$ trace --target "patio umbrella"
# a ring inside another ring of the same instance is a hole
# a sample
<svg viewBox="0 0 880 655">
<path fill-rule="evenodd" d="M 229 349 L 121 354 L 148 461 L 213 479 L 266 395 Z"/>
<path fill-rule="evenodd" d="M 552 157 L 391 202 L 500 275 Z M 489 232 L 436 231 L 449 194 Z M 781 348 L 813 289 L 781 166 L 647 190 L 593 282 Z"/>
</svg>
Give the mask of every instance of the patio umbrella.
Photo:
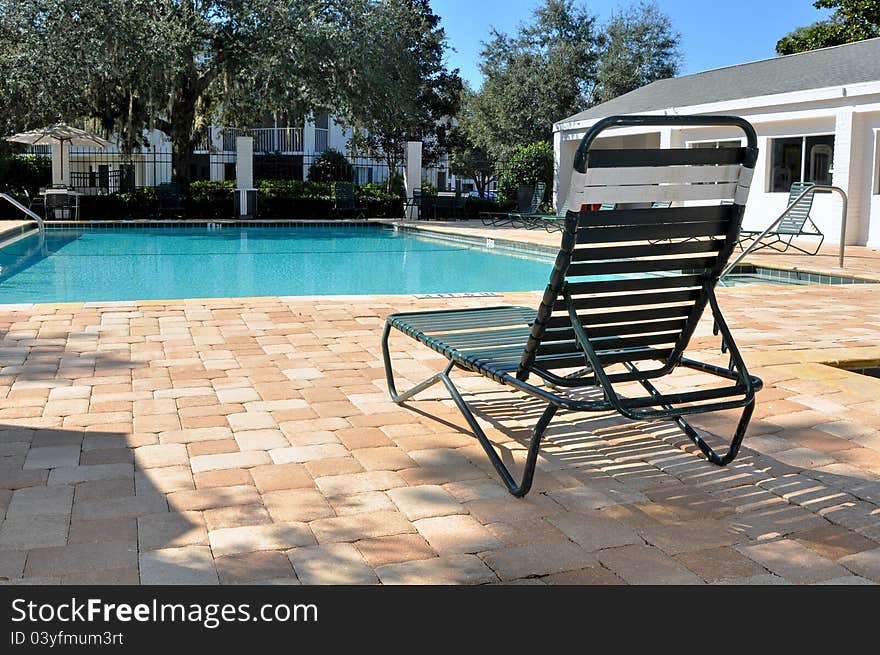
<svg viewBox="0 0 880 655">
<path fill-rule="evenodd" d="M 7 141 L 34 145 L 50 145 L 56 141 L 62 144 L 61 167 L 61 177 L 63 180 L 63 143 L 67 142 L 72 145 L 92 146 L 102 148 L 109 146 L 110 142 L 98 136 L 83 130 L 68 125 L 64 123 L 57 123 L 49 126 L 15 134 L 6 138 Z"/>
</svg>

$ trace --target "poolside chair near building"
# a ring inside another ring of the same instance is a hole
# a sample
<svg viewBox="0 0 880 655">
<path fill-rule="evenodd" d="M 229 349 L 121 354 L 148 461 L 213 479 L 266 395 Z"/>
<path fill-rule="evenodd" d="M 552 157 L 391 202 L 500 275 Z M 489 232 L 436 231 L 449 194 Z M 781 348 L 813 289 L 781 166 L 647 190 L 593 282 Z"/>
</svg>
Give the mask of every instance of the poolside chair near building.
<svg viewBox="0 0 880 655">
<path fill-rule="evenodd" d="M 353 183 L 349 182 L 333 182 L 333 211 L 335 216 L 339 217 L 343 217 L 347 216 L 361 219 L 365 218 L 366 207 L 360 207 L 356 206 L 355 192 Z"/>
<path fill-rule="evenodd" d="M 577 150 L 568 201 L 570 209 L 606 202 L 698 201 L 704 204 L 655 209 L 617 209 L 605 211 L 569 211 L 559 250 L 540 308 L 509 306 L 402 313 L 388 316 L 381 342 L 389 392 L 398 404 L 442 381 L 512 495 L 523 496 L 530 490 L 542 436 L 557 411 L 615 411 L 632 420 L 666 419 L 675 423 L 715 465 L 725 465 L 736 457 L 747 428 L 761 381 L 749 373 L 718 306 L 714 288 L 735 246 L 757 155 L 756 134 L 749 123 L 737 117 L 701 116 L 626 116 L 603 119 L 587 131 Z M 449 375 L 456 368 L 475 372 L 547 404 L 532 433 L 521 478 L 518 483 L 502 460 Z M 747 147 L 716 149 L 591 149 L 593 142 L 604 131 L 618 127 L 655 126 L 715 126 L 739 128 L 747 137 Z M 396 389 L 389 347 L 391 329 L 401 331 L 449 359 L 446 369 L 400 394 Z M 741 408 L 742 412 L 726 451 L 720 455 L 686 419 L 689 415 Z M 725 367 L 686 358 L 684 353 L 708 304 L 729 365 Z M 685 391 L 663 391 L 654 385 L 680 366 L 719 378 L 722 384 Z M 618 385 L 638 381 L 646 393 L 624 396 Z"/>
<path fill-rule="evenodd" d="M 527 229 L 544 229 L 549 232 L 560 231 L 564 228 L 564 223 L 568 210 L 567 197 L 562 203 L 558 211 L 554 214 L 541 213 L 531 214 L 521 214 L 516 216 L 512 223 L 512 227 L 521 227 Z"/>
<path fill-rule="evenodd" d="M 167 214 L 174 216 L 178 216 L 182 214 L 184 210 L 181 193 L 180 185 L 176 183 L 163 183 L 158 185 L 157 189 L 158 205 L 158 213 L 160 218 Z"/>
<path fill-rule="evenodd" d="M 752 248 L 752 252 L 767 248 L 782 252 L 792 249 L 807 255 L 816 255 L 824 240 L 824 235 L 815 224 L 810 217 L 814 197 L 815 193 L 809 193 L 796 204 L 783 218 L 773 230 L 766 235 Z M 803 192 L 814 185 L 808 182 L 795 182 L 791 186 L 787 207 L 794 203 Z M 749 247 L 749 243 L 761 235 L 761 231 L 749 230 L 741 230 L 739 238 L 739 246 L 744 249 Z M 795 244 L 794 240 L 801 237 L 818 238 L 818 242 L 813 250 Z"/>
<path fill-rule="evenodd" d="M 481 212 L 480 217 L 484 225 L 489 225 L 499 227 L 512 225 L 517 219 L 523 215 L 535 214 L 539 213 L 546 189 L 546 183 L 538 182 L 534 185 L 521 185 L 518 190 L 518 196 L 519 206 L 517 211 L 511 212 Z"/>
</svg>

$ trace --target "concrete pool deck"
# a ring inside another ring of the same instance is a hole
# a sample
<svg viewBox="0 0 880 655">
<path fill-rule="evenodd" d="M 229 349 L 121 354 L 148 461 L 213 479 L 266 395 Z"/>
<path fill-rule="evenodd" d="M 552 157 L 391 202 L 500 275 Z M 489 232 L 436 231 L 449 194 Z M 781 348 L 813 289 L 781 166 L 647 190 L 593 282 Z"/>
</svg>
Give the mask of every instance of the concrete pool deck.
<svg viewBox="0 0 880 655">
<path fill-rule="evenodd" d="M 724 470 L 706 463 L 669 424 L 634 423 L 612 415 L 561 414 L 549 430 L 532 493 L 521 501 L 508 495 L 451 402 L 435 387 L 404 408 L 388 402 L 379 348 L 383 319 L 393 311 L 486 305 L 487 298 L 416 298 L 412 296 L 288 297 L 0 306 L 0 579 L 10 583 L 304 583 L 524 583 L 795 584 L 880 582 L 880 380 L 835 367 L 880 362 L 880 289 L 876 286 L 762 286 L 722 288 L 718 296 L 751 371 L 766 381 L 741 456 Z M 457 375 L 490 435 L 511 461 L 517 461 L 540 408 L 531 401 L 474 375 Z M 444 363 L 436 354 L 401 335 L 391 341 L 401 386 L 435 372 Z M 692 346 L 696 354 L 722 361 L 709 321 L 702 322 Z M 717 414 L 694 421 L 713 438 L 729 436 L 735 417 Z M 538 293 L 515 293 L 487 301 L 537 306 Z M 880 258 L 865 251 L 864 268 L 880 272 Z M 701 380 L 684 373 L 672 384 L 687 387 Z"/>
</svg>

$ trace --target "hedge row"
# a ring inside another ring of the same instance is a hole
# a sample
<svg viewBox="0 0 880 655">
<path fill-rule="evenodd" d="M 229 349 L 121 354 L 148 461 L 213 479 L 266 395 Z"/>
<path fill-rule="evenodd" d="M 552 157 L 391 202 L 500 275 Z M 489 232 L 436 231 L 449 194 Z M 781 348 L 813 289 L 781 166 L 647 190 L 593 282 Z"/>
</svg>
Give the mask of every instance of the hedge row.
<svg viewBox="0 0 880 655">
<path fill-rule="evenodd" d="M 9 157 L 0 157 L 0 192 L 6 192 L 17 196 L 22 195 L 26 192 L 33 197 L 38 193 L 39 188 L 44 187 L 51 183 L 51 160 L 46 157 L 31 155 L 13 155 Z"/>
<path fill-rule="evenodd" d="M 258 182 L 258 218 L 271 219 L 327 219 L 333 217 L 332 183 L 303 181 L 267 181 Z M 90 220 L 133 219 L 155 218 L 159 211 L 158 198 L 155 187 L 145 187 L 130 193 L 81 197 L 81 217 Z M 233 197 L 235 183 L 231 181 L 219 182 L 192 182 L 188 195 L 183 200 L 185 217 L 195 219 L 233 218 Z M 403 201 L 399 196 L 388 194 L 382 185 L 366 184 L 355 187 L 357 205 L 366 208 L 365 215 L 372 217 L 400 217 L 403 212 Z"/>
<path fill-rule="evenodd" d="M 326 220 L 334 217 L 331 183 L 304 181 L 267 181 L 258 182 L 258 218 L 276 220 L 281 219 Z M 81 215 L 86 220 L 150 219 L 157 216 L 159 207 L 156 188 L 146 187 L 131 192 L 101 196 L 81 196 Z M 183 200 L 185 218 L 208 220 L 233 217 L 233 203 L 234 181 L 222 182 L 193 182 L 187 197 Z M 365 208 L 364 214 L 369 217 L 397 218 L 403 216 L 403 200 L 401 196 L 387 193 L 384 185 L 365 184 L 356 186 L 356 205 Z M 476 219 L 481 211 L 492 211 L 497 209 L 496 203 L 485 199 L 467 198 L 461 218 Z"/>
</svg>

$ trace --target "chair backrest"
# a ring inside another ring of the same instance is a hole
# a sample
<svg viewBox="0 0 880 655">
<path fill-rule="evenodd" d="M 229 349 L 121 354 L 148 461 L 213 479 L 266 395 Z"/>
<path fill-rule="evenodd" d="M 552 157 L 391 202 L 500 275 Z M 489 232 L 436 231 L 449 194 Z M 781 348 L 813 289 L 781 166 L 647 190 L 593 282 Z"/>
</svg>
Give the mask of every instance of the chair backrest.
<svg viewBox="0 0 880 655">
<path fill-rule="evenodd" d="M 340 210 L 351 209 L 355 207 L 355 195 L 353 182 L 333 182 L 334 209 Z"/>
<path fill-rule="evenodd" d="M 736 244 L 757 154 L 756 135 L 750 124 L 740 118 L 713 116 L 622 116 L 603 119 L 586 132 L 577 151 L 568 200 L 569 211 L 559 253 L 517 372 L 519 379 L 588 364 L 577 339 L 569 311 L 573 311 L 603 365 L 656 359 L 666 371 L 676 366 L 708 301 L 708 297 Z M 625 126 L 669 126 L 680 128 L 691 126 L 739 127 L 747 136 L 747 147 L 715 149 L 591 149 L 591 144 L 602 131 Z M 669 201 L 688 204 L 675 207 L 585 211 L 595 203 L 649 203 Z M 720 205 L 719 200 L 733 200 L 731 205 Z M 617 379 L 633 379 L 622 372 Z"/>
<path fill-rule="evenodd" d="M 546 189 L 546 184 L 543 182 L 536 182 L 529 205 L 525 212 L 533 213 L 538 211 L 543 201 Z"/>
<path fill-rule="evenodd" d="M 519 212 L 528 212 L 531 205 L 535 190 L 534 185 L 520 185 L 517 190 L 517 205 L 516 210 Z"/>
<path fill-rule="evenodd" d="M 48 209 L 57 209 L 55 208 L 63 209 L 72 207 L 74 203 L 74 197 L 68 193 L 58 192 L 50 192 L 45 195 L 45 207 Z"/>
<path fill-rule="evenodd" d="M 555 215 L 559 218 L 565 218 L 568 213 L 568 198 L 564 197 L 558 210 Z"/>
<path fill-rule="evenodd" d="M 176 209 L 180 208 L 181 200 L 180 184 L 172 182 L 159 184 L 157 190 L 158 200 L 160 209 Z"/>
<path fill-rule="evenodd" d="M 795 235 L 800 234 L 806 221 L 809 217 L 813 201 L 814 193 L 810 193 L 800 200 L 780 222 L 776 227 L 775 232 L 781 234 L 790 234 Z M 796 182 L 791 185 L 790 192 L 786 207 L 796 200 L 800 194 L 808 188 L 815 185 L 810 182 Z"/>
<path fill-rule="evenodd" d="M 518 212 L 523 213 L 537 213 L 543 201 L 547 185 L 543 182 L 538 182 L 533 185 L 521 185 L 518 189 Z"/>
</svg>

